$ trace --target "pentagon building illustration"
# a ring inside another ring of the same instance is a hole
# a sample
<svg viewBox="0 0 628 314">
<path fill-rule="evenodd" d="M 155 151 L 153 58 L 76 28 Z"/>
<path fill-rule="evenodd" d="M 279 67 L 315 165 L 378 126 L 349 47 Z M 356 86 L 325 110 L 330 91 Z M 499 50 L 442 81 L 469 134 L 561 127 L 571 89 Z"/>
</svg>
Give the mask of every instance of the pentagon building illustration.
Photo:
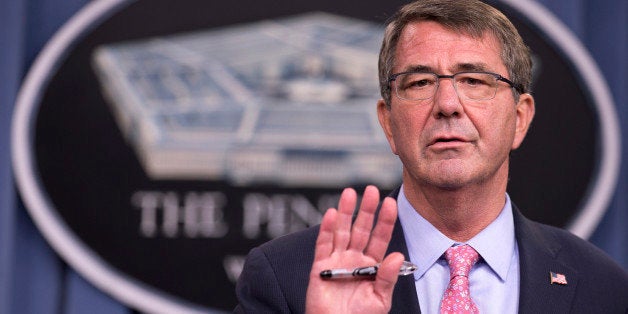
<svg viewBox="0 0 628 314">
<path fill-rule="evenodd" d="M 93 64 L 102 89 L 122 132 L 135 151 L 147 175 L 154 180 L 216 180 L 239 186 L 269 183 L 284 186 L 313 187 L 332 187 L 364 183 L 390 188 L 401 182 L 401 166 L 396 156 L 392 154 L 377 119 L 376 102 L 379 97 L 377 59 L 383 31 L 380 25 L 324 13 L 317 12 L 274 20 L 268 20 L 203 31 L 100 46 L 93 55 Z"/>
</svg>

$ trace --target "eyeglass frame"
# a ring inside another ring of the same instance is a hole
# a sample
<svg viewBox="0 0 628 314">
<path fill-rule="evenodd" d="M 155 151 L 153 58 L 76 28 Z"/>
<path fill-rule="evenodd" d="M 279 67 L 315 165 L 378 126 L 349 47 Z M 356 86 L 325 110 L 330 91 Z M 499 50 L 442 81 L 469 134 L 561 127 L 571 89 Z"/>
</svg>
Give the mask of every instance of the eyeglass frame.
<svg viewBox="0 0 628 314">
<path fill-rule="evenodd" d="M 424 100 L 429 99 L 433 97 L 437 91 L 440 84 L 440 80 L 444 78 L 448 78 L 454 80 L 454 77 L 460 74 L 470 73 L 483 74 L 488 74 L 493 76 L 497 81 L 501 81 L 506 83 L 510 85 L 510 87 L 515 89 L 519 94 L 526 93 L 522 84 L 517 84 L 513 82 L 499 74 L 493 72 L 481 71 L 463 71 L 455 73 L 451 75 L 440 75 L 433 72 L 423 71 L 406 71 L 404 72 L 396 73 L 391 75 L 388 79 L 388 88 L 392 91 L 391 83 L 396 80 L 398 76 L 409 74 L 417 74 L 421 73 L 426 74 L 433 74 L 437 79 L 437 85 L 433 95 L 427 98 L 421 99 L 415 99 L 418 100 Z M 405 100 L 411 101 L 415 101 L 415 100 L 409 99 L 403 98 L 399 96 L 397 87 L 395 87 L 395 95 L 399 98 Z M 489 100 L 495 98 L 494 94 L 493 97 L 485 99 L 476 99 L 479 100 Z M 455 88 L 457 94 L 458 93 L 457 88 Z M 469 98 L 471 100 L 475 99 Z"/>
</svg>

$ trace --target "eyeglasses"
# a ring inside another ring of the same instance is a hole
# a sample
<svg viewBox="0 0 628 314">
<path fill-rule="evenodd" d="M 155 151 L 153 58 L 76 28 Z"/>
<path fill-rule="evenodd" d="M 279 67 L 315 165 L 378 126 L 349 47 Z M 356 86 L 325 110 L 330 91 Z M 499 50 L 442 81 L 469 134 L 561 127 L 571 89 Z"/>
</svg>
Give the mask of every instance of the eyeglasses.
<svg viewBox="0 0 628 314">
<path fill-rule="evenodd" d="M 474 100 L 489 100 L 495 97 L 499 81 L 505 82 L 520 93 L 524 92 L 523 86 L 514 83 L 498 74 L 489 72 L 461 72 L 450 75 L 439 75 L 429 72 L 417 72 L 411 71 L 394 74 L 388 80 L 389 84 L 394 85 L 393 89 L 398 97 L 402 99 L 411 101 L 428 99 L 434 96 L 438 88 L 440 80 L 444 78 L 452 79 L 454 87 L 458 96 L 462 98 Z"/>
</svg>

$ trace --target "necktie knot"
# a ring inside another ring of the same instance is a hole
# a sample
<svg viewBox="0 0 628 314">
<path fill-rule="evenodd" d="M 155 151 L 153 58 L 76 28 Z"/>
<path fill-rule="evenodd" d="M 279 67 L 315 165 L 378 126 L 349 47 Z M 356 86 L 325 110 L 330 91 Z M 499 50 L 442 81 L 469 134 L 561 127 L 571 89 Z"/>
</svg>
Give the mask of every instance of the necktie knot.
<svg viewBox="0 0 628 314">
<path fill-rule="evenodd" d="M 454 279 L 453 278 L 457 276 L 462 276 L 467 277 L 473 265 L 478 261 L 479 257 L 478 253 L 470 246 L 468 245 L 452 246 L 445 253 L 445 258 L 449 266 L 450 270 L 450 278 Z"/>
</svg>

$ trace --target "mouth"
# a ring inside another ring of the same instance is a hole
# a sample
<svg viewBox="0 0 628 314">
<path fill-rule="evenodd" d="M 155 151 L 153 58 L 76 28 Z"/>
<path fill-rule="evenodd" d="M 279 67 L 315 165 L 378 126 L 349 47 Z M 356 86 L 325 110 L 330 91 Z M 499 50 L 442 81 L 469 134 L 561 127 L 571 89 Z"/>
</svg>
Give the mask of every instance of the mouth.
<svg viewBox="0 0 628 314">
<path fill-rule="evenodd" d="M 438 137 L 432 140 L 428 145 L 428 146 L 441 145 L 453 144 L 464 143 L 469 142 L 465 139 L 460 137 L 450 136 L 452 137 Z"/>
</svg>

